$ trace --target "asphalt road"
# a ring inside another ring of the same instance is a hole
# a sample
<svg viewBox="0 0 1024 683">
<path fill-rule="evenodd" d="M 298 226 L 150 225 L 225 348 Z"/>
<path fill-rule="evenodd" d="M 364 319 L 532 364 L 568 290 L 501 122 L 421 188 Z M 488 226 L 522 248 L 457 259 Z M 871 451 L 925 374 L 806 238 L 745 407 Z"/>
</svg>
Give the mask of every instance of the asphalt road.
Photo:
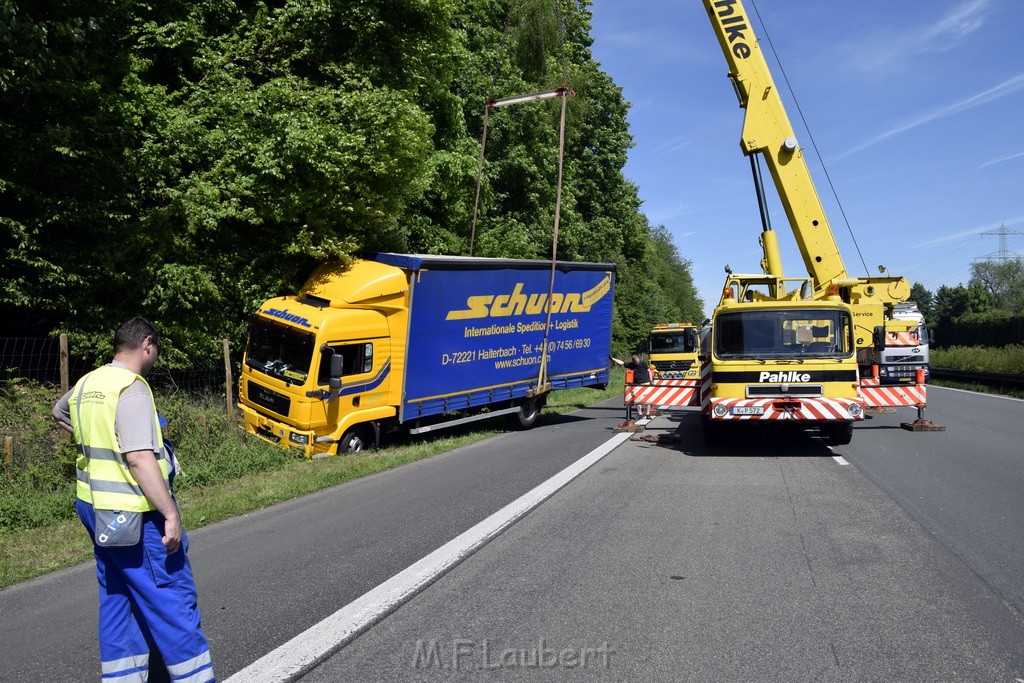
<svg viewBox="0 0 1024 683">
<path fill-rule="evenodd" d="M 436 681 L 514 678 L 518 680 L 712 681 L 753 680 L 1020 681 L 1024 676 L 1024 622 L 1021 601 L 1022 455 L 1002 440 L 1020 424 L 1024 403 L 933 390 L 928 418 L 947 427 L 947 432 L 911 433 L 899 428 L 908 415 L 879 415 L 859 427 L 852 443 L 834 452 L 812 440 L 751 439 L 711 451 L 703 445 L 696 414 L 657 419 L 648 433 L 678 435 L 679 443 L 629 441 L 511 529 L 306 676 L 302 681 Z"/>
<path fill-rule="evenodd" d="M 833 450 L 809 439 L 755 439 L 708 450 L 693 412 L 657 418 L 646 433 L 663 441 L 628 441 L 507 531 L 304 677 L 303 681 L 442 680 L 511 677 L 528 680 L 1024 680 L 1024 505 L 1024 457 L 1020 452 L 1024 403 L 932 388 L 928 418 L 947 426 L 947 432 L 910 433 L 897 424 L 914 416 L 882 414 L 858 426 L 852 444 Z M 219 677 L 225 678 L 310 627 L 603 443 L 624 414 L 616 401 L 569 416 L 551 417 L 530 432 L 505 434 L 473 446 L 191 533 L 203 617 Z M 95 584 L 91 565 L 84 565 L 0 592 L 0 636 L 4 643 L 4 681 L 95 680 Z"/>
<path fill-rule="evenodd" d="M 907 415 L 883 415 L 864 424 L 856 432 L 856 440 L 848 450 L 849 459 L 908 513 L 953 552 L 1019 612 L 1024 613 L 1024 401 L 933 387 L 929 389 L 928 420 L 948 427 L 945 433 L 910 433 L 898 429 L 898 423 L 907 419 Z"/>
</svg>

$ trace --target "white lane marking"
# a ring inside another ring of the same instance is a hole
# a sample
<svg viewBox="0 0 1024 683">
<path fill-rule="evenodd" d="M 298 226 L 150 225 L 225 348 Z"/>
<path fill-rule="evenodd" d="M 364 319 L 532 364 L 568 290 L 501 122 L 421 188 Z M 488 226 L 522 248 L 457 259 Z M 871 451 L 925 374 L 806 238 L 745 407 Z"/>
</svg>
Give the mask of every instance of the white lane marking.
<svg viewBox="0 0 1024 683">
<path fill-rule="evenodd" d="M 843 456 L 838 455 L 834 455 L 833 458 L 839 465 L 848 465 L 851 464 L 842 457 Z"/>
<path fill-rule="evenodd" d="M 226 683 L 273 683 L 290 681 L 318 664 L 407 601 L 439 577 L 513 524 L 632 436 L 629 432 L 617 434 L 604 444 L 484 520 L 307 630 L 228 678 Z"/>
<path fill-rule="evenodd" d="M 945 387 L 929 384 L 927 389 L 938 389 L 948 391 L 964 393 L 982 396 L 991 398 L 995 398 L 1014 401 L 1024 401 L 1024 399 L 998 394 L 993 394 L 949 387 Z"/>
</svg>

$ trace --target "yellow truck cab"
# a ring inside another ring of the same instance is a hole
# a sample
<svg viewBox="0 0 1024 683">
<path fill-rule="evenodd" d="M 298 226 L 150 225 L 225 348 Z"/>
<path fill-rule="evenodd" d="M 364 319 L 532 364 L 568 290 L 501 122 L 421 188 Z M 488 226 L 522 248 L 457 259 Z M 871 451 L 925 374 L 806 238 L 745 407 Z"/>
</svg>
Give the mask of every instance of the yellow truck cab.
<svg viewBox="0 0 1024 683">
<path fill-rule="evenodd" d="M 656 371 L 657 377 L 669 379 L 697 378 L 699 374 L 699 364 L 698 357 L 699 345 L 698 330 L 692 323 L 684 322 L 655 324 L 650 332 L 647 340 L 649 361 Z"/>
</svg>

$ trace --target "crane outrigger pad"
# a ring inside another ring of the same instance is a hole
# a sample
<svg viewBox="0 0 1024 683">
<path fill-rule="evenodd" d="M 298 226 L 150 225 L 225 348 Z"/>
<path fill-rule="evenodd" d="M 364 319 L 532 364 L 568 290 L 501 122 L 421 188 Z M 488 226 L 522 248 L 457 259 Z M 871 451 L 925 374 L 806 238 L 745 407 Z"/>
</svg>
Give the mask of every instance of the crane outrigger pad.
<svg viewBox="0 0 1024 683">
<path fill-rule="evenodd" d="M 923 432 L 946 431 L 946 427 L 932 422 L 928 420 L 916 420 L 913 422 L 905 422 L 900 425 L 902 429 L 915 432 Z"/>
</svg>

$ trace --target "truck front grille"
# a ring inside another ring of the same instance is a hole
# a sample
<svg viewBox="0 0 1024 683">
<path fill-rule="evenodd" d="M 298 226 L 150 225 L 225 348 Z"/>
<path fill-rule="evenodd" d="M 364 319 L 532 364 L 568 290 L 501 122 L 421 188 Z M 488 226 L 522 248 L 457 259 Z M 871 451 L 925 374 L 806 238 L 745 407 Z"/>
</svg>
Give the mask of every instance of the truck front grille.
<svg viewBox="0 0 1024 683">
<path fill-rule="evenodd" d="M 919 354 L 913 355 L 899 355 L 901 356 L 894 355 L 890 356 L 886 359 L 886 363 L 891 363 L 895 364 L 902 363 L 920 363 L 924 361 L 924 356 Z"/>
<path fill-rule="evenodd" d="M 746 388 L 746 394 L 747 398 L 769 398 L 785 396 L 790 397 L 802 397 L 807 398 L 820 397 L 824 395 L 823 388 L 821 384 L 805 384 L 789 385 L 776 384 L 772 385 L 751 385 Z"/>
<path fill-rule="evenodd" d="M 290 397 L 251 381 L 247 381 L 247 398 L 253 403 L 269 410 L 282 416 L 288 416 L 290 408 Z"/>
<path fill-rule="evenodd" d="M 656 366 L 659 372 L 677 372 L 689 370 L 693 364 L 692 360 L 674 360 L 670 361 L 657 361 Z"/>
</svg>

